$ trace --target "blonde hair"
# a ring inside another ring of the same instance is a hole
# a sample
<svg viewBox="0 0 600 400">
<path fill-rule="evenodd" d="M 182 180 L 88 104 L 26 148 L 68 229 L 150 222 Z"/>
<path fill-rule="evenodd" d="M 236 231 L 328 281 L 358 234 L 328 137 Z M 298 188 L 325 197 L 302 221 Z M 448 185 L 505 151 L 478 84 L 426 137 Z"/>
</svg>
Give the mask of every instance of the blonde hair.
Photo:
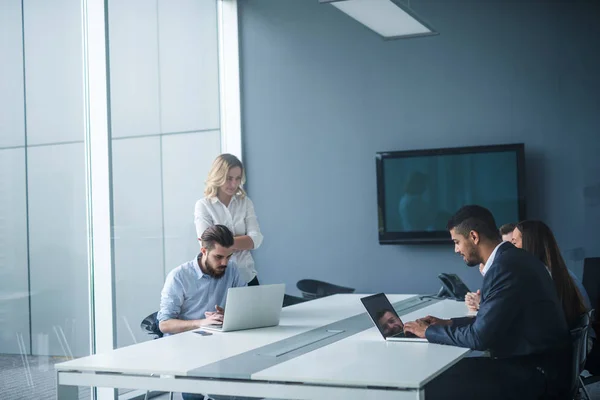
<svg viewBox="0 0 600 400">
<path fill-rule="evenodd" d="M 241 161 L 235 156 L 231 154 L 225 153 L 218 156 L 214 161 L 209 172 L 207 180 L 205 182 L 205 189 L 204 193 L 207 198 L 209 198 L 217 196 L 218 188 L 225 184 L 227 180 L 227 175 L 231 168 L 239 167 L 242 172 L 242 178 L 241 183 L 236 194 L 242 197 L 246 196 L 246 193 L 242 187 L 245 182 L 245 170 Z"/>
</svg>

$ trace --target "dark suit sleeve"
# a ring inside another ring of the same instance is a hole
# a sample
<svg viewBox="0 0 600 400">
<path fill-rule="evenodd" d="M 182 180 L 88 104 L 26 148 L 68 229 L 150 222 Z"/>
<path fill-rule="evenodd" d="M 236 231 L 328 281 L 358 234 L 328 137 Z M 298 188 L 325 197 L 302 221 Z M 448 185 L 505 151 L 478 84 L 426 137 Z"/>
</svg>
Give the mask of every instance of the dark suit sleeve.
<svg viewBox="0 0 600 400">
<path fill-rule="evenodd" d="M 477 316 L 471 324 L 463 325 L 459 323 L 448 326 L 433 325 L 426 330 L 426 338 L 433 343 L 452 345 L 483 351 L 492 347 L 496 339 L 503 336 L 512 322 L 520 307 L 519 296 L 524 288 L 523 284 L 511 269 L 501 264 L 496 264 L 489 271 L 484 280 L 484 300 L 481 304 Z"/>
<path fill-rule="evenodd" d="M 474 322 L 476 317 L 474 316 L 470 316 L 466 317 L 452 318 L 453 324 L 454 327 L 462 326 L 466 325 L 471 324 Z"/>
</svg>

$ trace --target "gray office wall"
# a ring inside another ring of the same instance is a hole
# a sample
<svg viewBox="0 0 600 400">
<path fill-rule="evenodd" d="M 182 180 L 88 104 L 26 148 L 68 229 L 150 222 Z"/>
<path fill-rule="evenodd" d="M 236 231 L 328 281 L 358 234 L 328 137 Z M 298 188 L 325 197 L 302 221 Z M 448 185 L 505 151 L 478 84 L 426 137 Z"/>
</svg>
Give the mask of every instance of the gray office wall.
<svg viewBox="0 0 600 400">
<path fill-rule="evenodd" d="M 599 201 L 584 200 L 584 187 L 599 187 L 599 165 L 600 88 L 599 5 L 592 1 L 461 1 L 425 0 L 412 2 L 413 9 L 440 32 L 440 36 L 387 42 L 333 7 L 309 0 L 239 0 L 244 157 L 247 168 L 249 195 L 253 199 L 265 238 L 262 247 L 254 252 L 261 282 L 285 282 L 291 294 L 300 278 L 315 278 L 355 287 L 359 292 L 433 293 L 440 287 L 436 277 L 440 272 L 456 272 L 475 290 L 482 282 L 478 270 L 468 269 L 450 245 L 426 246 L 380 246 L 377 241 L 375 151 L 380 151 L 525 142 L 528 216 L 545 220 L 553 228 L 572 269 L 581 274 L 581 253 L 571 250 L 581 248 L 586 256 L 600 255 L 597 227 L 600 223 Z"/>
</svg>

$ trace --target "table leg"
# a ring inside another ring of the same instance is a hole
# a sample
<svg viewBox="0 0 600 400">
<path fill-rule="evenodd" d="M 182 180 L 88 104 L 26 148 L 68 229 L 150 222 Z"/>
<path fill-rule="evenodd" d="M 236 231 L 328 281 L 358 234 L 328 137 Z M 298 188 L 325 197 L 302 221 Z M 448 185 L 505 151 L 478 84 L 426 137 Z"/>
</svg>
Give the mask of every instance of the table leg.
<svg viewBox="0 0 600 400">
<path fill-rule="evenodd" d="M 77 386 L 73 386 L 61 385 L 59 379 L 59 374 L 57 371 L 56 380 L 56 400 L 79 400 L 79 391 Z"/>
</svg>

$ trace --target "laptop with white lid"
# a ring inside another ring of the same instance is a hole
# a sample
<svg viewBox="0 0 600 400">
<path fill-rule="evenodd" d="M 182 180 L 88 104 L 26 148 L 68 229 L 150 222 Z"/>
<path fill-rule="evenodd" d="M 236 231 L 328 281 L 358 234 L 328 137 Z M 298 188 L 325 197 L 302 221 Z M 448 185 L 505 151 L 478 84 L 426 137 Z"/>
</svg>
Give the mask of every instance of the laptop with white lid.
<svg viewBox="0 0 600 400">
<path fill-rule="evenodd" d="M 398 315 L 387 297 L 383 292 L 377 294 L 361 298 L 361 301 L 372 321 L 386 341 L 404 341 L 428 343 L 427 339 L 417 337 L 411 333 L 404 332 L 404 324 Z"/>
<path fill-rule="evenodd" d="M 201 327 L 205 329 L 224 332 L 274 326 L 279 324 L 285 289 L 285 284 L 274 284 L 270 285 L 263 285 L 229 288 L 227 294 L 226 303 L 222 325 L 210 325 Z"/>
</svg>

